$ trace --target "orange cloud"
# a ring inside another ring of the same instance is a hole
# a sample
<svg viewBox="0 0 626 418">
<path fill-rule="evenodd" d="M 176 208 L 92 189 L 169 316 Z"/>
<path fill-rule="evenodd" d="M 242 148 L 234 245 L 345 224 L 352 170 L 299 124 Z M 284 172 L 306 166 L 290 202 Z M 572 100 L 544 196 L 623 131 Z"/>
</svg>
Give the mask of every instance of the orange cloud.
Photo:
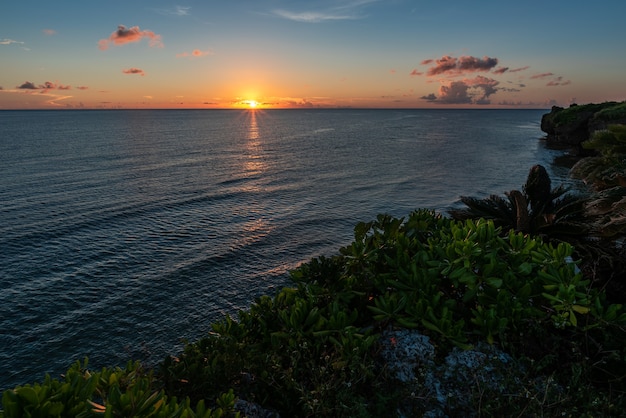
<svg viewBox="0 0 626 418">
<path fill-rule="evenodd" d="M 161 47 L 163 46 L 160 35 L 158 35 L 151 31 L 147 30 L 142 31 L 138 26 L 127 28 L 123 25 L 119 25 L 117 30 L 112 33 L 107 39 L 101 39 L 98 43 L 100 50 L 107 50 L 110 44 L 117 46 L 123 45 L 129 43 L 138 42 L 145 38 L 149 40 L 150 47 Z"/>
<path fill-rule="evenodd" d="M 132 67 L 134 68 L 125 69 L 121 71 L 125 74 L 137 74 L 143 76 L 145 75 L 145 73 L 142 69 L 136 68 Z"/>
<path fill-rule="evenodd" d="M 410 74 L 410 76 L 419 76 L 425 74 L 422 72 L 420 72 L 416 69 L 414 69 Z"/>
</svg>

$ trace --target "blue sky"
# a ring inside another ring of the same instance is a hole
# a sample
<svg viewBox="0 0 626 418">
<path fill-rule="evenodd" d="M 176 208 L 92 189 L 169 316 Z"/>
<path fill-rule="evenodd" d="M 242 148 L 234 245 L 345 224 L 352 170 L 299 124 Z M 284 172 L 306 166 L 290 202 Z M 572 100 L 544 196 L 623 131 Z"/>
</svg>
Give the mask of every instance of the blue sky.
<svg viewBox="0 0 626 418">
<path fill-rule="evenodd" d="M 21 108 L 148 108 L 187 107 L 193 108 L 268 107 L 387 107 L 415 108 L 430 107 L 531 107 L 536 108 L 611 100 L 626 100 L 626 1 L 588 1 L 482 1 L 478 2 L 385 0 L 285 1 L 280 0 L 171 2 L 167 1 L 64 1 L 50 2 L 27 0 L 3 3 L 0 18 L 0 109 Z"/>
</svg>

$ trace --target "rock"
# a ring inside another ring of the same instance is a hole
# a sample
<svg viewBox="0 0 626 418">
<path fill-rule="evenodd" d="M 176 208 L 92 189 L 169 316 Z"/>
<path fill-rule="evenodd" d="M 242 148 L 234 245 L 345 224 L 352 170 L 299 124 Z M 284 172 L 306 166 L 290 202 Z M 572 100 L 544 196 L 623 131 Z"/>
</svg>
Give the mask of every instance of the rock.
<svg viewBox="0 0 626 418">
<path fill-rule="evenodd" d="M 266 409 L 255 403 L 249 402 L 245 400 L 238 399 L 235 404 L 235 410 L 241 413 L 241 416 L 245 418 L 280 418 L 280 415 L 273 411 Z"/>
<path fill-rule="evenodd" d="M 403 400 L 397 413 L 399 417 L 423 416 L 428 417 L 463 416 L 476 416 L 476 411 L 472 410 L 472 398 L 478 396 L 507 396 L 512 393 L 529 395 L 529 386 L 541 394 L 545 393 L 550 385 L 554 389 L 550 379 L 540 379 L 528 383 L 526 371 L 522 365 L 493 345 L 480 343 L 470 350 L 455 348 L 446 355 L 443 361 L 439 360 L 435 348 L 428 337 L 415 330 L 402 329 L 396 330 L 389 329 L 382 334 L 382 358 L 389 371 L 403 386 L 407 395 Z"/>
<path fill-rule="evenodd" d="M 553 106 L 550 112 L 542 116 L 541 123 L 541 130 L 547 134 L 546 140 L 551 145 L 557 147 L 564 147 L 573 149 L 577 153 L 582 153 L 583 149 L 581 145 L 584 141 L 588 140 L 595 131 L 606 128 L 610 124 L 626 123 L 626 102 L 619 103 L 615 102 L 606 102 L 599 104 L 593 104 L 579 105 L 573 104 L 568 108 Z"/>
</svg>

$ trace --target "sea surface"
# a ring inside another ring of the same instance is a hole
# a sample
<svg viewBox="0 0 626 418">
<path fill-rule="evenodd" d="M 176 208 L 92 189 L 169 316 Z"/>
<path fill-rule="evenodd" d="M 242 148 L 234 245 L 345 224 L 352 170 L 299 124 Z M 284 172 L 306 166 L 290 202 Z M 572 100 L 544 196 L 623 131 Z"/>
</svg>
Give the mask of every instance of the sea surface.
<svg viewBox="0 0 626 418">
<path fill-rule="evenodd" d="M 167 355 L 179 352 L 185 339 L 192 341 L 208 333 L 212 321 L 246 308 L 257 297 L 290 285 L 288 271 L 316 256 L 337 254 L 340 247 L 350 244 L 356 222 L 373 220 L 381 212 L 401 217 L 420 207 L 444 211 L 458 205 L 460 195 L 483 197 L 521 187 L 532 165 L 543 164 L 552 176 L 553 185 L 568 181 L 566 171 L 551 164 L 558 152 L 545 148 L 539 126 L 542 110 L 129 110 L 77 111 L 1 111 L 0 121 L 0 390 L 43 379 L 47 372 L 56 378 L 74 362 L 89 357 L 90 368 L 123 365 L 131 358 L 155 365 Z"/>
</svg>

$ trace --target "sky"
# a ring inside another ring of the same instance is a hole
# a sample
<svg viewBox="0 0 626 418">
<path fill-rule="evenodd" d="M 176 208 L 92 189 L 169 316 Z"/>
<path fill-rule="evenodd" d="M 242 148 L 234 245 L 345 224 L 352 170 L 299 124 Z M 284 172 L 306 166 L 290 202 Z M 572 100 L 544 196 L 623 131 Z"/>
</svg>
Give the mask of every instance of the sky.
<svg viewBox="0 0 626 418">
<path fill-rule="evenodd" d="M 425 0 L 284 0 L 64 1 L 3 0 L 0 4 L 0 109 L 199 108 L 309 108 L 313 107 L 392 108 L 538 108 L 626 100 L 626 0 L 491 1 Z"/>
</svg>

